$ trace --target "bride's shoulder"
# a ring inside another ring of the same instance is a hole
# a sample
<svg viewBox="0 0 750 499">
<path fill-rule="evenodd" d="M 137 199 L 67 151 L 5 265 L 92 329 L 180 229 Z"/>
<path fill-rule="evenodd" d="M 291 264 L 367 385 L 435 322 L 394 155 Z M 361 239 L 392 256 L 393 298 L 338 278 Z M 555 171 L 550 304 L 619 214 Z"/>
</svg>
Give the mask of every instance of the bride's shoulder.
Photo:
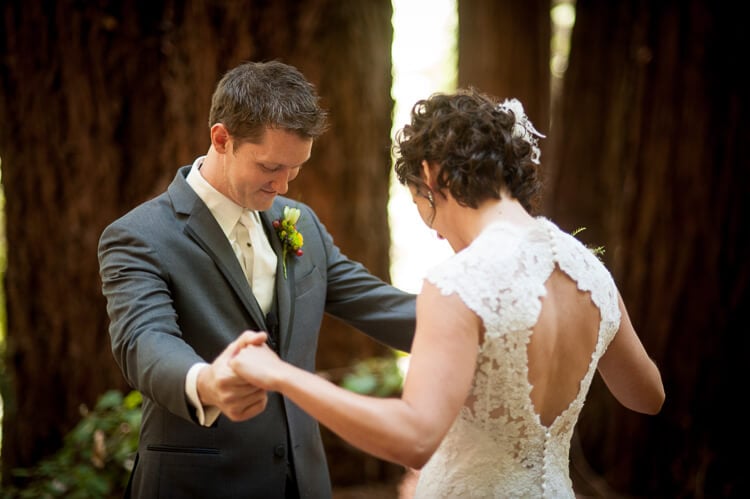
<svg viewBox="0 0 750 499">
<path fill-rule="evenodd" d="M 562 249 L 566 247 L 578 250 L 585 249 L 590 252 L 586 247 L 583 242 L 576 237 L 576 233 L 584 228 L 578 229 L 572 232 L 568 232 L 560 228 L 556 223 L 549 219 L 541 216 L 536 218 L 537 226 L 537 232 L 540 238 L 544 239 L 553 245 L 557 249 Z"/>
</svg>

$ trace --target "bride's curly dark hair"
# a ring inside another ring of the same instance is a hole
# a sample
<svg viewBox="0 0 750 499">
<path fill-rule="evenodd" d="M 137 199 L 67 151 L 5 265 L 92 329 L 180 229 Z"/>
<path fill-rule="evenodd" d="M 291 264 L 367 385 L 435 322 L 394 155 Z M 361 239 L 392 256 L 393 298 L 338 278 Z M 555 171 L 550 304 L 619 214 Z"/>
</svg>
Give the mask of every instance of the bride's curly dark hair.
<svg viewBox="0 0 750 499">
<path fill-rule="evenodd" d="M 427 187 L 421 177 L 421 164 L 423 160 L 440 166 L 436 181 L 438 191 L 447 188 L 459 204 L 475 208 L 486 199 L 499 199 L 503 187 L 530 212 L 536 203 L 541 186 L 536 165 L 532 160 L 532 147 L 528 141 L 512 134 L 516 118 L 512 111 L 500 107 L 495 99 L 472 88 L 458 90 L 455 94 L 438 93 L 415 103 L 411 113 L 411 123 L 403 127 L 396 136 L 395 155 L 395 171 L 401 184 L 413 184 L 421 194 Z"/>
</svg>

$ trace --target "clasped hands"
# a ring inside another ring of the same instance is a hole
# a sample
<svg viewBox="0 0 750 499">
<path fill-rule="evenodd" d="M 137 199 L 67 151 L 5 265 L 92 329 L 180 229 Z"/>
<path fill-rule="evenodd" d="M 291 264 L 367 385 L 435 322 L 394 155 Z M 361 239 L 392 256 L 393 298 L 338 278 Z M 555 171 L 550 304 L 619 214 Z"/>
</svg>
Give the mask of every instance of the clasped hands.
<svg viewBox="0 0 750 499">
<path fill-rule="evenodd" d="M 267 402 L 267 391 L 272 390 L 274 376 L 283 363 L 272 349 L 266 344 L 267 334 L 263 332 L 245 331 L 241 336 L 227 346 L 223 352 L 208 366 L 199 373 L 197 381 L 198 395 L 203 406 L 215 406 L 232 421 L 242 421 L 257 416 L 265 409 Z"/>
</svg>

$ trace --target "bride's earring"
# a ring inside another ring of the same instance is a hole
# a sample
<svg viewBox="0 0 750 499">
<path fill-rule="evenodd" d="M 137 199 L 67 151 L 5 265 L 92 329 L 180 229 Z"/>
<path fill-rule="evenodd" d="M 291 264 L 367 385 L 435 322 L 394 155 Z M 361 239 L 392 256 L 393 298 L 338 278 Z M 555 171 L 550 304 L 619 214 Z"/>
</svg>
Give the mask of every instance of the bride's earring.
<svg viewBox="0 0 750 499">
<path fill-rule="evenodd" d="M 432 212 L 431 216 L 427 224 L 431 229 L 436 215 L 436 208 L 434 200 L 434 196 L 432 190 L 428 190 L 426 195 L 426 199 L 427 199 L 432 211 Z"/>
</svg>

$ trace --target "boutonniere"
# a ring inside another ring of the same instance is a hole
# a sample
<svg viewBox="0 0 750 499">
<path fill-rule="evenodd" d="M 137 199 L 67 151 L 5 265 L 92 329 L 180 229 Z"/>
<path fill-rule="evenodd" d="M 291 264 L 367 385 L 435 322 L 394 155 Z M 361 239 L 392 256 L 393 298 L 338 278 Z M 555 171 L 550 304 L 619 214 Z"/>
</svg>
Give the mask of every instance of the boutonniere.
<svg viewBox="0 0 750 499">
<path fill-rule="evenodd" d="M 299 219 L 301 214 L 301 209 L 285 206 L 283 212 L 283 218 L 273 221 L 273 225 L 280 240 L 282 245 L 282 263 L 284 276 L 285 280 L 287 277 L 286 258 L 289 253 L 293 254 L 297 256 L 302 256 L 303 236 L 297 230 L 295 225 Z"/>
</svg>

